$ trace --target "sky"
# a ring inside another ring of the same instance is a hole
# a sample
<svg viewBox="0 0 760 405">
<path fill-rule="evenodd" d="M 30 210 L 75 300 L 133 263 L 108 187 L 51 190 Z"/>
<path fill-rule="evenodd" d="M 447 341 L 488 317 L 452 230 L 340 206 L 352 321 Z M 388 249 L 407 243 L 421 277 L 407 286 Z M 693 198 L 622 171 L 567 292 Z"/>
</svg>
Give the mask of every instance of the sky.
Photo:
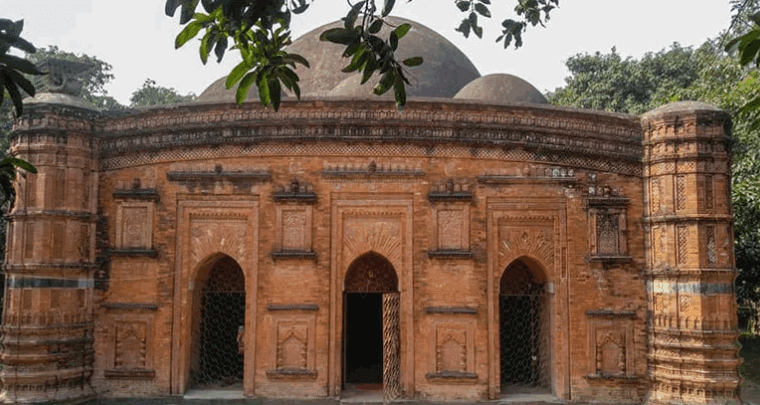
<svg viewBox="0 0 760 405">
<path fill-rule="evenodd" d="M 466 40 L 456 29 L 463 17 L 452 0 L 412 0 L 397 2 L 393 14 L 417 21 L 437 31 L 457 46 L 470 58 L 481 74 L 508 73 L 522 77 L 544 93 L 564 85 L 568 73 L 563 62 L 577 53 L 609 52 L 615 46 L 619 54 L 639 58 L 646 52 L 659 50 L 677 42 L 685 46 L 698 46 L 730 25 L 730 0 L 561 0 L 559 9 L 553 11 L 546 28 L 534 27 L 523 35 L 524 46 L 517 50 L 495 43 L 495 38 L 501 34 L 501 21 L 514 16 L 512 10 L 517 0 L 494 0 L 491 5 L 492 19 L 480 19 L 485 31 L 483 40 L 473 36 Z M 105 89 L 122 104 L 128 104 L 131 95 L 148 77 L 162 86 L 174 88 L 181 93 L 200 93 L 215 80 L 227 74 L 239 61 L 237 52 L 228 52 L 220 65 L 212 57 L 205 67 L 199 59 L 197 42 L 192 41 L 178 50 L 174 50 L 174 39 L 181 29 L 178 16 L 171 18 L 164 14 L 165 0 L 0 0 L 0 18 L 25 19 L 23 37 L 39 48 L 54 45 L 65 51 L 94 56 L 112 65 L 115 78 Z M 294 38 L 345 15 L 347 0 L 316 0 L 307 12 L 294 18 L 291 25 Z"/>
</svg>

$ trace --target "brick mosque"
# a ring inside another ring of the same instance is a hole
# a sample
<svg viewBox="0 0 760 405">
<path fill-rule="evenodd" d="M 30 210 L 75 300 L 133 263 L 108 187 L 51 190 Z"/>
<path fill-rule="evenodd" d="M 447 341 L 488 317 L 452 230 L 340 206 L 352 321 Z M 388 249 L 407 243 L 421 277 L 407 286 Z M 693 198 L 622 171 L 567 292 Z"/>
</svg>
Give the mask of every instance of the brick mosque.
<svg viewBox="0 0 760 405">
<path fill-rule="evenodd" d="M 132 110 L 119 115 L 95 110 L 77 97 L 77 63 L 48 61 L 48 82 L 14 123 L 10 152 L 33 163 L 40 172 L 20 176 L 8 227 L 0 378 L 3 403 L 77 402 L 94 398 L 181 396 L 192 390 L 227 389 L 248 396 L 301 398 L 344 397 L 350 392 L 378 389 L 386 399 L 484 400 L 536 393 L 571 401 L 665 404 L 736 403 L 740 385 L 730 184 L 730 115 L 712 106 L 693 102 L 672 103 L 639 116 L 551 106 L 531 84 L 508 74 L 482 75 L 461 51 L 434 31 L 415 22 L 401 56 L 423 55 L 425 64 L 411 71 L 410 102 L 401 114 L 391 99 L 373 97 L 358 77 L 341 73 L 340 49 L 317 39 L 324 26 L 296 40 L 291 48 L 311 61 L 311 70 L 299 69 L 303 100 L 286 99 L 278 113 L 261 107 L 254 93 L 240 106 L 220 78 L 190 104 Z"/>
</svg>

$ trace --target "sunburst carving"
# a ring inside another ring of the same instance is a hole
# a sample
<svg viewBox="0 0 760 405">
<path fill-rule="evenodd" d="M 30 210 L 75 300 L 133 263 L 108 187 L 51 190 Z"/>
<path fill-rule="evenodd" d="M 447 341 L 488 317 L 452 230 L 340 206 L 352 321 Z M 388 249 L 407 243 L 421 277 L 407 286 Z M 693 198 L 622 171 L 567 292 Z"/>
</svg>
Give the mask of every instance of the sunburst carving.
<svg viewBox="0 0 760 405">
<path fill-rule="evenodd" d="M 355 258 L 365 253 L 373 251 L 382 255 L 391 262 L 396 269 L 401 268 L 402 258 L 402 249 L 400 227 L 400 221 L 377 220 L 369 218 L 363 218 L 360 220 L 346 221 L 344 229 L 343 242 L 343 262 L 347 264 L 351 263 Z"/>
<path fill-rule="evenodd" d="M 247 228 L 246 222 L 240 221 L 241 222 L 213 223 L 191 223 L 191 257 L 192 263 L 198 263 L 202 260 L 213 254 L 221 252 L 233 258 L 242 264 L 246 257 L 245 252 L 245 243 Z"/>
<path fill-rule="evenodd" d="M 500 262 L 500 267 L 504 267 L 510 264 L 514 260 L 523 256 L 529 256 L 539 261 L 546 267 L 553 265 L 554 257 L 553 231 L 549 228 L 523 227 L 502 227 L 501 232 L 501 237 L 502 241 L 499 252 Z"/>
</svg>

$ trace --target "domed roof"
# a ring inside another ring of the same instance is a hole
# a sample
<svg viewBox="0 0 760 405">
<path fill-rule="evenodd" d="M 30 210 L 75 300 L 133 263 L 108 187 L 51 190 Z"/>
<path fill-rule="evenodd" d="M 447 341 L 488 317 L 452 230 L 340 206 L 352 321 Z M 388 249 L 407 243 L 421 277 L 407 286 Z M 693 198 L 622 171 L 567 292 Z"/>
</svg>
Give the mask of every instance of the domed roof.
<svg viewBox="0 0 760 405">
<path fill-rule="evenodd" d="M 442 36 L 431 29 L 419 23 L 398 17 L 390 17 L 386 20 L 394 26 L 409 22 L 413 26 L 408 34 L 400 40 L 396 58 L 401 60 L 414 56 L 422 56 L 424 61 L 423 65 L 407 69 L 411 85 L 407 87 L 407 96 L 432 97 L 453 97 L 459 89 L 480 75 L 477 69 L 464 53 Z M 353 79 L 354 73 L 349 74 L 340 72 L 351 60 L 340 56 L 345 48 L 341 45 L 320 41 L 319 37 L 325 30 L 343 26 L 343 21 L 336 21 L 313 30 L 297 39 L 288 47 L 288 51 L 303 56 L 309 61 L 311 69 L 298 65 L 296 71 L 300 78 L 299 84 L 302 96 L 362 96 L 371 93 L 373 80 L 360 87 L 360 77 Z M 227 90 L 223 78 L 216 81 L 198 97 L 197 102 L 234 102 L 235 88 Z M 382 37 L 388 37 L 391 28 L 386 25 L 378 35 Z M 247 99 L 254 100 L 258 98 L 252 89 Z M 340 84 L 340 88 L 333 91 Z"/>
<path fill-rule="evenodd" d="M 508 74 L 491 74 L 489 75 L 477 78 L 462 88 L 454 97 L 456 99 L 469 99 L 480 100 L 492 103 L 523 103 L 548 104 L 546 98 L 532 85 L 526 81 L 516 76 Z"/>
</svg>

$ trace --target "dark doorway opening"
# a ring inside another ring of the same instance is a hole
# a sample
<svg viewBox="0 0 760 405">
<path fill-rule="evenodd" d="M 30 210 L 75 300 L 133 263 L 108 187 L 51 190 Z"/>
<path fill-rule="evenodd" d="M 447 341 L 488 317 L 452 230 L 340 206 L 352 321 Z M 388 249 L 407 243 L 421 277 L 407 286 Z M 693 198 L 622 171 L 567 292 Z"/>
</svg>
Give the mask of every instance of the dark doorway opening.
<svg viewBox="0 0 760 405">
<path fill-rule="evenodd" d="M 213 388 L 242 388 L 243 376 L 243 354 L 239 347 L 238 336 L 245 319 L 245 306 L 244 277 L 238 264 L 232 258 L 225 256 L 217 261 L 209 271 L 207 282 L 203 286 L 200 292 L 200 322 L 198 331 L 199 337 L 195 366 L 191 376 L 191 386 L 202 389 Z"/>
<path fill-rule="evenodd" d="M 549 346 L 548 342 L 549 330 L 546 297 L 544 284 L 523 260 L 516 260 L 505 270 L 500 285 L 499 307 L 500 329 L 500 369 L 502 393 L 543 393 L 549 391 Z"/>
<path fill-rule="evenodd" d="M 345 293 L 346 318 L 345 337 L 345 384 L 377 384 L 380 389 L 383 380 L 383 335 L 382 312 L 382 293 Z"/>
</svg>

